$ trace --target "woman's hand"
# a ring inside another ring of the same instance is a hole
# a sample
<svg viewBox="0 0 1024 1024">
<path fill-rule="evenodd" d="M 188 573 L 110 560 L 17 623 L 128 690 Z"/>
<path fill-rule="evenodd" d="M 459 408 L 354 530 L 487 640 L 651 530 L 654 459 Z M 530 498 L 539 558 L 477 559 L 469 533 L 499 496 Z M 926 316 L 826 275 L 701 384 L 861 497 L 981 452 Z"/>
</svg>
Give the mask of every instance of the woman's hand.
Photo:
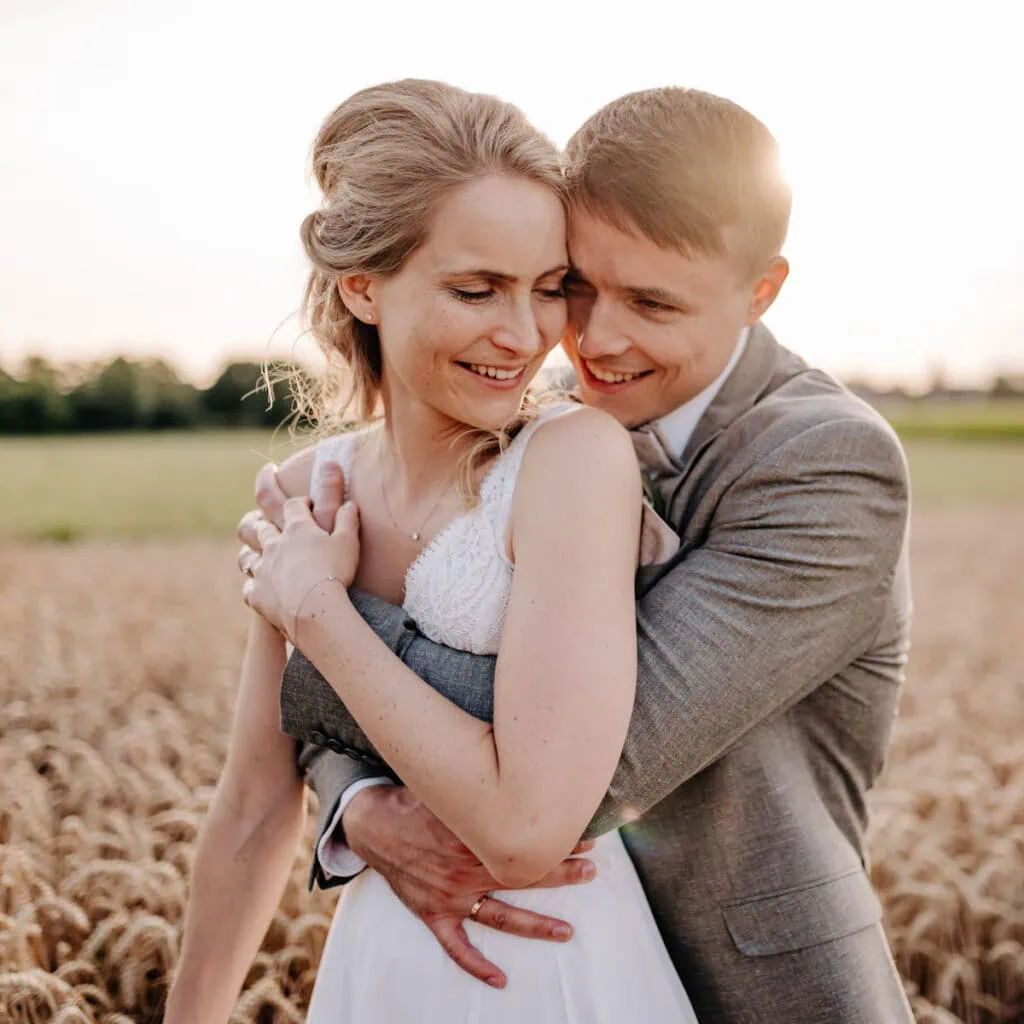
<svg viewBox="0 0 1024 1024">
<path fill-rule="evenodd" d="M 247 604 L 294 643 L 294 628 L 302 603 L 317 584 L 332 575 L 347 589 L 354 580 L 359 560 L 359 512 L 353 502 L 347 502 L 337 511 L 331 532 L 324 531 L 313 521 L 308 498 L 291 498 L 285 503 L 283 531 L 267 521 L 259 521 L 254 527 L 262 555 L 247 559 L 245 570 L 248 577 L 243 589 L 243 598 Z"/>
</svg>

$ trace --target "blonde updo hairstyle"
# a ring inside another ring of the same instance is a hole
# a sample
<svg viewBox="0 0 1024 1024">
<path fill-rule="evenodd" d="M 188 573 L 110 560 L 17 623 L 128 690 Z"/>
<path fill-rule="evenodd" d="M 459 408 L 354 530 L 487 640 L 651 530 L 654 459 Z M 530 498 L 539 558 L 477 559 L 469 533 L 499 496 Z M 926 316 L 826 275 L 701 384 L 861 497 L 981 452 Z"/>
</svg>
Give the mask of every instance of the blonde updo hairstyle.
<svg viewBox="0 0 1024 1024">
<path fill-rule="evenodd" d="M 441 82 L 413 79 L 373 86 L 354 94 L 326 117 L 312 148 L 312 170 L 323 194 L 322 206 L 303 220 L 300 236 L 312 267 L 303 298 L 302 315 L 326 360 L 325 374 L 300 411 L 323 431 L 351 422 L 350 409 L 359 423 L 380 415 L 382 356 L 377 327 L 358 320 L 343 303 L 337 283 L 339 277 L 359 273 L 386 275 L 398 272 L 427 237 L 436 205 L 455 188 L 494 173 L 522 177 L 551 188 L 565 202 L 564 179 L 558 150 L 516 107 L 495 97 L 468 92 Z M 499 432 L 476 430 L 460 475 L 469 497 L 476 465 L 505 446 L 509 438 L 534 413 L 535 402 L 530 398 L 515 421 Z"/>
</svg>

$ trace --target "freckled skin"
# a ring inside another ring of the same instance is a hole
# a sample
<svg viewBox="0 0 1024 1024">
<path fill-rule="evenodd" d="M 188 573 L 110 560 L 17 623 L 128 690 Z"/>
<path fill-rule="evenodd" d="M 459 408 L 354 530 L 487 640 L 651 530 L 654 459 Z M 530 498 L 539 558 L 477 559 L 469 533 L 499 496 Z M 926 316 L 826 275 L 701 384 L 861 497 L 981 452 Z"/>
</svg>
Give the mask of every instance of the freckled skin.
<svg viewBox="0 0 1024 1024">
<path fill-rule="evenodd" d="M 566 304 L 561 286 L 567 259 L 564 209 L 553 191 L 535 182 L 504 176 L 489 176 L 456 189 L 435 211 L 432 229 L 425 243 L 411 256 L 399 273 L 371 285 L 379 315 L 386 395 L 392 406 L 424 405 L 452 425 L 497 429 L 514 417 L 529 382 L 563 334 L 566 323 Z M 526 367 L 515 388 L 500 389 L 483 384 L 458 363 L 478 363 L 500 367 Z M 479 273 L 480 269 L 494 271 L 506 279 L 499 282 Z"/>
</svg>

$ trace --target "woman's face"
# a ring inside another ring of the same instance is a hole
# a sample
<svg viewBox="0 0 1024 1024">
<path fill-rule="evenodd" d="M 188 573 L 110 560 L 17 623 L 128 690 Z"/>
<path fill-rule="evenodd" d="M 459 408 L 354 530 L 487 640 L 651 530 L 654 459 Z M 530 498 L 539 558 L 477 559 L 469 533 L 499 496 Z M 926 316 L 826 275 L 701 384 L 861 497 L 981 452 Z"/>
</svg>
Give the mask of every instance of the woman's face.
<svg viewBox="0 0 1024 1024">
<path fill-rule="evenodd" d="M 367 289 L 381 337 L 384 397 L 394 415 L 399 403 L 413 402 L 439 413 L 445 419 L 478 428 L 500 429 L 518 412 L 526 387 L 565 330 L 567 314 L 562 282 L 567 270 L 566 226 L 563 206 L 551 189 L 525 179 L 494 174 L 459 187 L 438 204 L 427 239 L 397 274 L 372 279 Z"/>
</svg>

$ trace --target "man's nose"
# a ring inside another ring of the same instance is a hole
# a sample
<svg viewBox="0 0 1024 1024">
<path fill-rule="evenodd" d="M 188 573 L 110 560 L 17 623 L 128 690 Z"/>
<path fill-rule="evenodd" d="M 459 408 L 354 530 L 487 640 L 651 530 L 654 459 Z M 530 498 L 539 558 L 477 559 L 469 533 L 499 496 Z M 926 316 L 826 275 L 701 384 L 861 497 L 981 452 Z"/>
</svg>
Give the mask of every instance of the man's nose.
<svg viewBox="0 0 1024 1024">
<path fill-rule="evenodd" d="M 577 348 L 581 357 L 594 360 L 618 356 L 625 352 L 631 347 L 631 343 L 622 325 L 607 304 L 596 301 L 590 303 L 583 316 L 579 319 L 573 318 L 577 333 Z"/>
</svg>

